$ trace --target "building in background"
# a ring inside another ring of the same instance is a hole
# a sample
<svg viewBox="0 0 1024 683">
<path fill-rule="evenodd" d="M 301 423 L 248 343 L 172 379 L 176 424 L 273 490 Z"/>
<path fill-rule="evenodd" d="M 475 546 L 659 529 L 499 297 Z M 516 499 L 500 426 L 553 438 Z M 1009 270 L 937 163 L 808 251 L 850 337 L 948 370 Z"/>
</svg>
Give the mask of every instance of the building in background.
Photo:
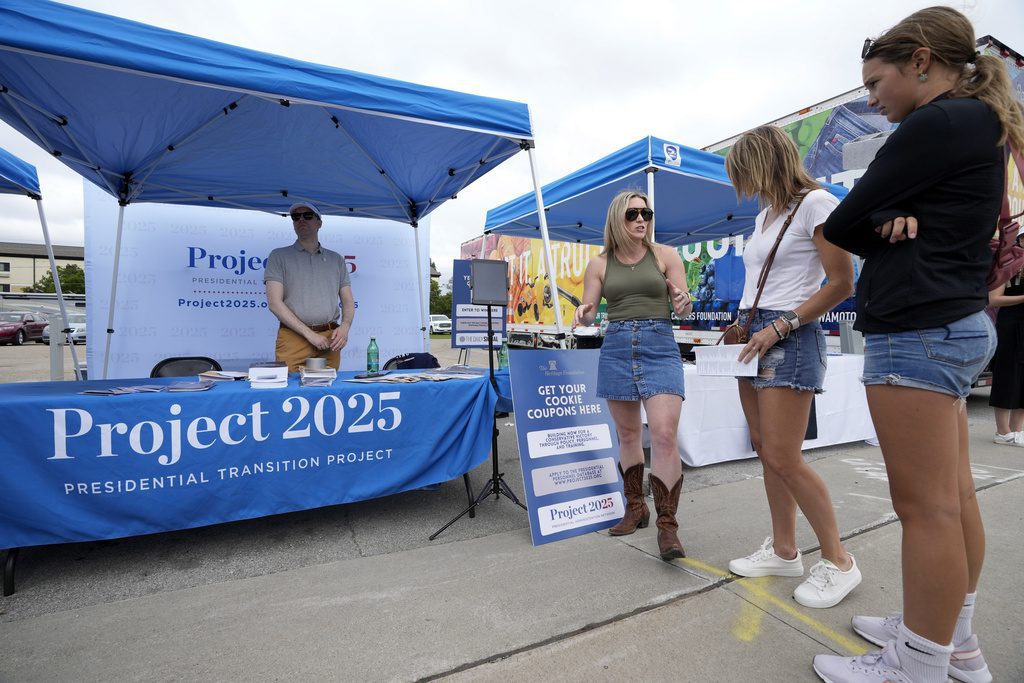
<svg viewBox="0 0 1024 683">
<path fill-rule="evenodd" d="M 51 270 L 45 246 L 40 244 L 0 242 L 0 292 L 23 292 Z M 58 267 L 75 264 L 84 269 L 84 246 L 62 246 L 54 245 L 53 250 L 56 262 Z"/>
</svg>

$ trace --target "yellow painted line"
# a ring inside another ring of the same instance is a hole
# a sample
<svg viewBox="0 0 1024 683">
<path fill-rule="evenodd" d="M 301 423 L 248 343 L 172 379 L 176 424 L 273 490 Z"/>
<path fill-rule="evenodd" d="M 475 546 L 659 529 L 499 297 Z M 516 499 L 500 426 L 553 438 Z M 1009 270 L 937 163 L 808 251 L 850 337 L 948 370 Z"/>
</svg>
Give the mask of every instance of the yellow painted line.
<svg viewBox="0 0 1024 683">
<path fill-rule="evenodd" d="M 741 612 L 732 628 L 733 635 L 739 640 L 743 642 L 753 642 L 760 634 L 764 615 L 764 611 L 756 606 L 748 602 L 744 602 Z"/>
<path fill-rule="evenodd" d="M 734 583 L 749 593 L 757 606 L 762 608 L 768 605 L 773 605 L 819 634 L 840 646 L 853 655 L 859 655 L 868 652 L 870 648 L 855 640 L 837 632 L 828 626 L 809 616 L 799 609 L 780 599 L 767 590 L 763 579 L 739 578 Z M 694 568 L 722 578 L 732 576 L 731 573 L 689 557 L 677 560 Z M 740 624 L 733 628 L 734 635 L 743 640 L 748 640 L 744 636 L 749 634 L 752 627 L 749 616 L 745 609 L 740 618 Z"/>
</svg>

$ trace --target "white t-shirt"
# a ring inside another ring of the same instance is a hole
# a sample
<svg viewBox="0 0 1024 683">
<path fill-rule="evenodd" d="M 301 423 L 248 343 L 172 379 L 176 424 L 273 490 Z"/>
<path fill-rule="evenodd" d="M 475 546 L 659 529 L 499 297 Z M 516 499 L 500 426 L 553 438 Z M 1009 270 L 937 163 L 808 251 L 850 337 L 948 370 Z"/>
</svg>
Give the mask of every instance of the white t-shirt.
<svg viewBox="0 0 1024 683">
<path fill-rule="evenodd" d="M 825 273 L 813 237 L 815 228 L 823 224 L 839 201 L 824 189 L 814 189 L 807 195 L 786 232 L 777 252 L 758 305 L 758 309 L 791 310 L 802 304 L 820 289 Z M 744 246 L 743 259 L 745 270 L 745 283 L 740 309 L 751 308 L 757 292 L 757 282 L 762 266 L 777 238 L 778 233 L 793 207 L 792 203 L 766 227 L 764 223 L 768 210 L 762 210 L 756 218 L 754 232 Z"/>
</svg>

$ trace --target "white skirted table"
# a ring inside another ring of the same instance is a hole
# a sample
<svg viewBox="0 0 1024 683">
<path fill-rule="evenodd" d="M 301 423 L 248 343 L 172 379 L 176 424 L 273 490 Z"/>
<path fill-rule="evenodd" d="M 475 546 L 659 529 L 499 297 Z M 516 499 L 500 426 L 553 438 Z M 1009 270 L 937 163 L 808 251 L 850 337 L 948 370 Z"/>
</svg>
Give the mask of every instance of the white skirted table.
<svg viewBox="0 0 1024 683">
<path fill-rule="evenodd" d="M 682 459 L 688 466 L 699 466 L 733 460 L 755 457 L 740 403 L 735 378 L 699 376 L 694 365 L 685 365 L 686 399 L 683 404 L 678 432 L 678 442 Z M 828 366 L 823 393 L 815 397 L 817 438 L 804 441 L 803 448 L 808 449 L 868 439 L 875 436 L 860 378 L 863 366 L 863 356 L 856 354 L 828 356 Z"/>
</svg>

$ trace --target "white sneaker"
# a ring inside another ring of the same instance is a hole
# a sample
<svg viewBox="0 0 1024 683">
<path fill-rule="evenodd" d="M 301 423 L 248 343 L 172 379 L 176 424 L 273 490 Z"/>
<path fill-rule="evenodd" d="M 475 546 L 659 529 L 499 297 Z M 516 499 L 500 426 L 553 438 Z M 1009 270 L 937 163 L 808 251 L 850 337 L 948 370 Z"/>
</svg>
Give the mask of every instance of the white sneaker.
<svg viewBox="0 0 1024 683">
<path fill-rule="evenodd" d="M 806 607 L 817 608 L 828 608 L 837 604 L 851 592 L 862 580 L 862 575 L 851 553 L 852 567 L 844 572 L 831 562 L 823 559 L 811 567 L 809 578 L 797 587 L 793 594 L 794 599 L 800 604 Z"/>
<path fill-rule="evenodd" d="M 852 628 L 859 635 L 875 645 L 883 646 L 889 641 L 897 638 L 899 626 L 902 622 L 902 613 L 897 612 L 884 617 L 862 616 L 854 616 L 851 621 Z"/>
<path fill-rule="evenodd" d="M 977 635 L 972 635 L 963 642 L 954 646 L 947 673 L 953 678 L 964 683 L 990 683 L 993 679 L 979 646 Z M 855 616 L 852 620 L 852 625 L 855 632 L 865 639 L 877 645 L 883 645 L 890 640 L 895 638 L 899 626 L 902 622 L 902 614 L 895 613 L 885 617 Z"/>
<path fill-rule="evenodd" d="M 749 577 L 777 576 L 796 577 L 803 576 L 804 572 L 801 553 L 798 549 L 795 559 L 786 560 L 777 556 L 773 548 L 773 539 L 770 535 L 756 552 L 746 557 L 730 561 L 728 567 L 731 572 L 740 576 Z"/>
<path fill-rule="evenodd" d="M 996 433 L 992 441 L 997 444 L 1024 447 L 1024 432 L 1008 432 L 1010 433 L 1002 434 Z"/>
<path fill-rule="evenodd" d="M 844 657 L 829 655 L 818 655 L 813 658 L 813 667 L 815 672 L 825 683 L 914 683 L 913 679 L 902 669 L 895 648 L 895 641 L 886 645 L 882 650 L 855 657 Z"/>
</svg>

